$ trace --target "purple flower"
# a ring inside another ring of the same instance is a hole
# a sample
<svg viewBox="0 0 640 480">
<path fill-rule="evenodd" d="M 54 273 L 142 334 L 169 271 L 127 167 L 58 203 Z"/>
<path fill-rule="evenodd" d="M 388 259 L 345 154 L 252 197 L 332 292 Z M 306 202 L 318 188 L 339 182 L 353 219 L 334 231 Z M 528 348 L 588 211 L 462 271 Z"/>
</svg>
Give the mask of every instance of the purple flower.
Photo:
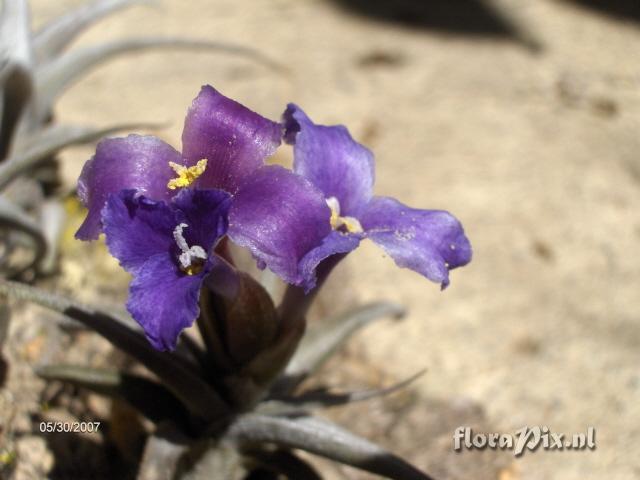
<svg viewBox="0 0 640 480">
<path fill-rule="evenodd" d="M 202 284 L 207 276 L 216 268 L 224 268 L 224 261 L 214 253 L 214 246 L 227 231 L 227 213 L 230 201 L 229 195 L 219 190 L 200 190 L 184 189 L 169 202 L 152 200 L 134 190 L 124 190 L 110 196 L 103 210 L 102 219 L 107 245 L 111 253 L 133 277 L 127 307 L 132 316 L 143 328 L 147 337 L 154 347 L 160 350 L 174 349 L 180 332 L 191 325 L 199 313 L 198 301 Z"/>
<path fill-rule="evenodd" d="M 282 126 L 225 97 L 209 86 L 205 86 L 193 103 L 185 119 L 182 154 L 156 137 L 134 135 L 100 141 L 94 157 L 86 163 L 78 182 L 79 195 L 89 212 L 76 237 L 83 240 L 96 239 L 103 230 L 110 251 L 133 276 L 128 304 L 128 308 L 134 319 L 141 324 L 152 344 L 158 349 L 173 349 L 180 330 L 192 324 L 198 313 L 198 296 L 203 280 L 222 260 L 211 255 L 212 247 L 226 231 L 228 218 L 233 219 L 228 233 L 238 244 L 249 247 L 261 266 L 270 268 L 288 282 L 299 283 L 304 279 L 298 272 L 299 257 L 314 246 L 321 229 L 327 229 L 330 212 L 318 190 L 308 181 L 284 168 L 264 165 L 265 158 L 272 155 L 281 142 Z M 271 242 L 268 233 L 276 228 L 286 237 L 285 241 Z M 232 215 L 228 214 L 231 196 L 235 196 Z M 309 230 L 307 234 L 300 234 L 299 227 Z"/>
<path fill-rule="evenodd" d="M 445 287 L 449 284 L 448 270 L 468 263 L 472 250 L 459 222 L 447 212 L 412 209 L 390 198 L 373 196 L 374 172 L 373 154 L 352 139 L 345 127 L 317 126 L 294 104 L 285 111 L 283 125 L 270 121 L 205 85 L 187 113 L 182 138 L 182 154 L 156 137 L 135 135 L 101 141 L 93 158 L 85 164 L 78 183 L 78 192 L 89 213 L 75 236 L 84 240 L 96 239 L 103 230 L 110 251 L 133 276 L 127 308 L 157 349 L 174 349 L 180 331 L 191 325 L 199 313 L 198 298 L 204 279 L 216 280 L 227 264 L 213 252 L 217 241 L 226 234 L 237 244 L 250 250 L 261 268 L 267 267 L 289 283 L 311 290 L 317 284 L 316 269 L 328 257 L 353 251 L 365 237 L 381 245 L 400 266 L 409 267 Z M 266 158 L 275 152 L 283 135 L 286 142 L 294 145 L 294 171 L 264 164 Z"/>
<path fill-rule="evenodd" d="M 301 257 L 316 245 L 317 239 L 330 233 L 329 220 L 331 213 L 320 192 L 307 180 L 284 168 L 264 165 L 265 159 L 275 152 L 281 141 L 282 126 L 225 97 L 210 86 L 204 86 L 188 111 L 182 136 L 183 150 L 181 154 L 157 137 L 136 135 L 104 140 L 99 143 L 95 155 L 85 165 L 78 182 L 79 197 L 89 210 L 86 219 L 76 234 L 77 238 L 84 240 L 96 239 L 102 230 L 101 212 L 110 195 L 119 193 L 122 189 L 133 189 L 150 199 L 168 201 L 182 188 L 220 188 L 234 196 L 229 235 L 235 242 L 250 249 L 262 268 L 268 267 L 289 283 L 302 284 L 306 277 L 300 268 Z"/>
<path fill-rule="evenodd" d="M 471 247 L 461 225 L 452 215 L 445 211 L 413 209 L 392 198 L 373 196 L 374 174 L 374 161 L 372 153 L 363 146 L 354 141 L 345 127 L 315 125 L 299 107 L 290 103 L 284 115 L 284 138 L 286 142 L 294 145 L 294 171 L 305 178 L 321 191 L 325 201 L 331 210 L 330 225 L 319 233 L 318 246 L 308 251 L 301 261 L 300 266 L 304 280 L 302 284 L 307 291 L 313 288 L 316 282 L 315 269 L 322 260 L 337 253 L 345 253 L 356 248 L 362 238 L 369 238 L 382 247 L 395 261 L 399 266 L 409 268 L 438 283 L 444 288 L 449 284 L 449 270 L 467 264 L 471 258 Z"/>
<path fill-rule="evenodd" d="M 196 188 L 219 188 L 232 194 L 237 192 L 242 182 L 262 166 L 266 158 L 274 153 L 281 141 L 281 126 L 261 116 L 238 103 L 222 95 L 210 86 L 204 86 L 190 108 L 186 117 L 182 137 L 182 154 L 156 137 L 133 135 L 123 138 L 111 138 L 100 142 L 92 159 L 85 164 L 78 182 L 78 193 L 81 200 L 88 209 L 88 215 L 76 235 L 81 240 L 97 239 L 102 229 L 101 212 L 110 195 L 119 193 L 122 189 L 133 189 L 151 199 L 168 201 L 184 187 L 192 186 Z"/>
<path fill-rule="evenodd" d="M 321 192 L 307 180 L 280 166 L 269 166 L 261 169 L 247 181 L 234 197 L 229 214 L 229 237 L 237 244 L 250 250 L 261 268 L 267 267 L 287 282 L 297 285 L 304 285 L 308 283 L 309 269 L 304 267 L 306 255 L 317 248 L 322 239 L 331 234 L 331 229 L 329 221 L 331 213 Z"/>
</svg>

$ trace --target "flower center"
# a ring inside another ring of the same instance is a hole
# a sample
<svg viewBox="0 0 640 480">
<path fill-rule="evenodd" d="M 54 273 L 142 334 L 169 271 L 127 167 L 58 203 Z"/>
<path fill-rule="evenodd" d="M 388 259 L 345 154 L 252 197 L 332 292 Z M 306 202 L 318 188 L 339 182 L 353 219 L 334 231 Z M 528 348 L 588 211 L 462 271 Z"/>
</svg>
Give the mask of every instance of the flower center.
<svg viewBox="0 0 640 480">
<path fill-rule="evenodd" d="M 328 197 L 326 202 L 331 211 L 330 222 L 332 229 L 343 232 L 354 233 L 360 233 L 364 231 L 359 221 L 355 217 L 345 216 L 340 216 L 340 203 L 336 197 Z"/>
<path fill-rule="evenodd" d="M 183 235 L 183 230 L 189 226 L 185 223 L 181 223 L 173 230 L 173 236 L 177 244 L 181 251 L 181 253 L 178 257 L 180 267 L 183 272 L 189 275 L 194 275 L 198 273 L 202 270 L 207 259 L 207 255 L 204 249 L 200 246 L 196 245 L 189 247 L 187 242 Z"/>
<path fill-rule="evenodd" d="M 178 176 L 168 181 L 167 187 L 172 190 L 189 186 L 205 171 L 207 164 L 207 159 L 200 159 L 195 166 L 187 167 L 173 162 L 169 162 L 169 165 Z"/>
</svg>

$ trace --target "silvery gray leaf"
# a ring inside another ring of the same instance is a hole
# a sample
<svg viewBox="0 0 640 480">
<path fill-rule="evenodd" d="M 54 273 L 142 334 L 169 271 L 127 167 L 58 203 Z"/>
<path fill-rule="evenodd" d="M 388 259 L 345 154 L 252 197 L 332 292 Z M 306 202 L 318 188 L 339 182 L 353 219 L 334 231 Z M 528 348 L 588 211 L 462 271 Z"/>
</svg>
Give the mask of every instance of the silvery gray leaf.
<svg viewBox="0 0 640 480">
<path fill-rule="evenodd" d="M 8 236 L 4 238 L 5 245 L 5 249 L 2 260 L 2 267 L 6 270 L 4 274 L 11 277 L 19 275 L 23 272 L 28 270 L 39 263 L 46 253 L 47 245 L 45 237 L 39 225 L 20 208 L 4 197 L 0 196 L 0 227 L 4 228 L 8 230 Z M 34 254 L 24 264 L 17 267 L 8 264 L 12 246 L 11 242 L 17 240 L 16 234 L 21 234 L 30 240 L 27 246 Z"/>
<path fill-rule="evenodd" d="M 29 142 L 29 148 L 22 153 L 14 155 L 0 165 L 0 190 L 5 187 L 18 176 L 26 171 L 30 170 L 39 163 L 65 147 L 92 142 L 102 137 L 121 130 L 129 130 L 139 128 L 149 127 L 149 124 L 122 124 L 99 129 L 83 127 L 65 126 L 55 126 L 45 130 Z"/>
<path fill-rule="evenodd" d="M 9 323 L 10 315 L 10 310 L 8 304 L 7 297 L 1 294 L 0 299 L 0 354 L 2 350 L 2 347 L 8 336 Z M 0 381 L 0 386 L 2 383 Z"/>
<path fill-rule="evenodd" d="M 61 52 L 84 30 L 104 17 L 121 9 L 138 4 L 150 4 L 150 0 L 98 0 L 79 7 L 51 21 L 34 34 L 33 45 L 36 62 L 40 64 L 50 60 Z"/>
<path fill-rule="evenodd" d="M 132 330 L 110 314 L 67 298 L 16 282 L 0 280 L 0 293 L 15 299 L 28 301 L 58 312 L 84 324 L 102 336 L 114 345 L 140 362 L 160 378 L 165 386 L 195 415 L 210 420 L 216 419 L 228 412 L 228 407 L 215 390 L 202 379 L 193 373 L 194 367 L 184 359 L 174 353 L 156 351 L 140 332 Z"/>
<path fill-rule="evenodd" d="M 154 48 L 178 48 L 183 49 L 212 51 L 244 56 L 274 68 L 274 63 L 263 55 L 251 48 L 234 44 L 193 39 L 170 37 L 146 37 L 122 40 L 71 51 L 48 63 L 38 68 L 36 74 L 36 114 L 39 119 L 46 118 L 57 97 L 72 83 L 92 68 L 117 55 Z"/>
<path fill-rule="evenodd" d="M 0 87 L 2 91 L 2 116 L 0 120 L 0 161 L 8 154 L 12 136 L 30 97 L 33 89 L 31 73 L 32 63 L 32 53 L 30 39 L 30 19 L 28 5 L 26 0 L 4 0 L 2 12 L 0 19 Z"/>
<path fill-rule="evenodd" d="M 62 203 L 56 199 L 44 201 L 41 206 L 39 214 L 40 224 L 48 247 L 45 255 L 40 265 L 40 271 L 44 274 L 51 274 L 55 269 L 57 264 L 58 246 L 64 227 L 66 218 L 66 214 Z"/>
<path fill-rule="evenodd" d="M 163 386 L 153 381 L 138 375 L 126 373 L 115 370 L 96 369 L 82 366 L 70 365 L 48 365 L 37 368 L 36 372 L 41 378 L 51 381 L 59 381 L 83 388 L 98 394 L 120 399 L 125 401 L 153 422 L 171 420 L 178 424 L 186 422 L 188 414 L 177 398 Z"/>
<path fill-rule="evenodd" d="M 363 470 L 392 479 L 401 480 L 430 480 L 429 476 L 393 454 L 367 440 L 357 436 L 328 421 L 310 417 L 291 418 L 267 416 L 249 413 L 240 417 L 228 428 L 227 438 L 238 443 L 239 448 L 250 448 L 256 444 L 269 443 L 285 448 L 299 449 Z"/>
<path fill-rule="evenodd" d="M 27 211 L 37 211 L 45 197 L 45 195 L 41 184 L 36 180 L 30 177 L 23 176 L 14 180 L 2 193 L 9 201 Z"/>
<path fill-rule="evenodd" d="M 176 478 L 176 469 L 180 458 L 188 448 L 187 444 L 189 440 L 173 425 L 169 423 L 165 423 L 158 426 L 157 430 L 147 438 L 138 470 L 137 480 L 172 480 Z"/>
<path fill-rule="evenodd" d="M 339 393 L 331 391 L 325 388 L 307 391 L 292 397 L 277 398 L 263 403 L 259 408 L 267 407 L 270 403 L 274 402 L 281 405 L 283 412 L 287 406 L 290 410 L 293 407 L 306 411 L 322 408 L 345 405 L 351 403 L 360 402 L 389 395 L 405 388 L 423 375 L 425 371 L 424 369 L 408 378 L 392 385 L 388 387 L 360 391 Z"/>
<path fill-rule="evenodd" d="M 204 445 L 197 445 L 193 448 L 191 458 L 186 462 L 181 462 L 178 466 L 178 474 L 173 477 L 182 480 L 242 480 L 247 478 L 247 473 L 241 456 L 233 446 L 227 443 L 209 440 L 205 440 Z M 196 454 L 194 450 L 200 450 Z M 185 460 L 185 456 L 180 460 Z"/>
<path fill-rule="evenodd" d="M 28 4 L 26 0 L 4 0 L 2 4 L 2 11 L 0 17 L 0 51 L 2 56 L 3 66 L 5 60 L 10 60 L 12 63 L 20 65 L 27 70 L 32 64 L 32 51 L 30 41 L 30 16 Z"/>
<path fill-rule="evenodd" d="M 322 321 L 322 329 L 316 332 L 310 331 L 303 339 L 296 353 L 288 365 L 283 378 L 275 385 L 275 392 L 290 392 L 306 378 L 321 367 L 328 359 L 344 345 L 355 332 L 374 321 L 387 317 L 400 318 L 406 314 L 404 308 L 395 304 L 384 302 L 378 302 L 363 306 L 332 319 Z"/>
<path fill-rule="evenodd" d="M 281 475 L 290 480 L 323 480 L 320 475 L 310 464 L 293 453 L 283 449 L 272 450 L 260 449 L 258 450 L 252 450 L 249 454 L 252 460 L 259 463 L 262 468 L 274 473 L 274 478 L 281 478 Z"/>
</svg>

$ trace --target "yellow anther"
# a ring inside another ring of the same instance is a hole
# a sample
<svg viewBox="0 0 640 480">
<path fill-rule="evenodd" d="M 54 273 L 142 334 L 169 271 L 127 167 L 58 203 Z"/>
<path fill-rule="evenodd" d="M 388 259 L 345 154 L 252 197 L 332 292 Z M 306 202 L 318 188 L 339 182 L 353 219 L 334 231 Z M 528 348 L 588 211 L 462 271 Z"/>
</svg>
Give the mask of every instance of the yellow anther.
<svg viewBox="0 0 640 480">
<path fill-rule="evenodd" d="M 346 228 L 349 233 L 360 233 L 364 231 L 359 221 L 355 218 L 346 216 L 347 217 L 340 217 L 341 224 Z"/>
<path fill-rule="evenodd" d="M 355 217 L 345 216 L 340 216 L 340 205 L 338 199 L 334 197 L 331 197 L 325 200 L 331 211 L 330 224 L 333 230 L 338 230 L 345 229 L 349 233 L 360 233 L 364 231 L 359 221 Z"/>
<path fill-rule="evenodd" d="M 169 165 L 178 176 L 176 178 L 169 180 L 167 187 L 172 190 L 173 190 L 190 186 L 205 170 L 207 165 L 207 159 L 200 159 L 195 166 L 187 167 L 169 161 Z"/>
</svg>

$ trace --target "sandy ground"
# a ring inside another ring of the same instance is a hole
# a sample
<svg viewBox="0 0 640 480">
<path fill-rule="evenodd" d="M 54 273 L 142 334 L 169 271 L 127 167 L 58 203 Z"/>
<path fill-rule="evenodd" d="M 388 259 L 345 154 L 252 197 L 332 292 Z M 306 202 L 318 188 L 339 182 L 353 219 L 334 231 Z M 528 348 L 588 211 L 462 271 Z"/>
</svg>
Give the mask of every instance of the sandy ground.
<svg viewBox="0 0 640 480">
<path fill-rule="evenodd" d="M 335 294 L 324 298 L 323 309 L 334 312 L 365 301 L 383 298 L 399 301 L 410 309 L 409 318 L 398 324 L 381 322 L 361 334 L 343 357 L 368 364 L 386 379 L 399 379 L 426 367 L 429 372 L 413 388 L 423 400 L 413 403 L 414 431 L 406 437 L 386 437 L 375 429 L 375 409 L 353 421 L 354 428 L 379 435 L 381 441 L 426 468 L 452 478 L 549 479 L 640 478 L 640 326 L 638 322 L 640 259 L 634 252 L 640 241 L 640 33 L 639 24 L 606 17 L 568 2 L 541 0 L 534 2 L 502 1 L 543 47 L 537 54 L 515 38 L 478 36 L 414 28 L 358 16 L 324 0 L 165 1 L 161 8 L 137 7 L 94 28 L 79 41 L 87 43 L 134 34 L 188 35 L 254 45 L 290 68 L 289 74 L 279 74 L 245 60 L 222 55 L 148 53 L 113 61 L 75 86 L 57 105 L 60 120 L 103 125 L 116 121 L 172 121 L 171 126 L 159 134 L 177 146 L 186 107 L 204 82 L 271 118 L 278 118 L 288 100 L 300 104 L 318 122 L 347 124 L 354 135 L 374 150 L 377 158 L 377 194 L 396 196 L 414 207 L 450 209 L 463 223 L 475 249 L 473 264 L 452 274 L 452 286 L 444 292 L 408 270 L 399 270 L 375 245 L 365 244 L 339 267 L 327 288 Z M 565 452 L 537 450 L 517 459 L 509 456 L 501 469 L 472 470 L 492 453 L 465 450 L 448 461 L 459 466 L 441 469 L 433 454 L 428 421 L 420 422 L 420 415 L 453 416 L 439 435 L 438 451 L 451 454 L 453 429 L 469 419 L 456 411 L 464 404 L 483 410 L 489 431 L 511 433 L 524 426 L 546 425 L 554 432 L 570 434 L 596 427 L 596 451 Z M 32 1 L 36 25 L 81 1 Z M 72 180 L 89 150 L 67 153 L 66 174 Z M 355 478 L 352 473 L 334 472 L 335 478 Z"/>
</svg>

